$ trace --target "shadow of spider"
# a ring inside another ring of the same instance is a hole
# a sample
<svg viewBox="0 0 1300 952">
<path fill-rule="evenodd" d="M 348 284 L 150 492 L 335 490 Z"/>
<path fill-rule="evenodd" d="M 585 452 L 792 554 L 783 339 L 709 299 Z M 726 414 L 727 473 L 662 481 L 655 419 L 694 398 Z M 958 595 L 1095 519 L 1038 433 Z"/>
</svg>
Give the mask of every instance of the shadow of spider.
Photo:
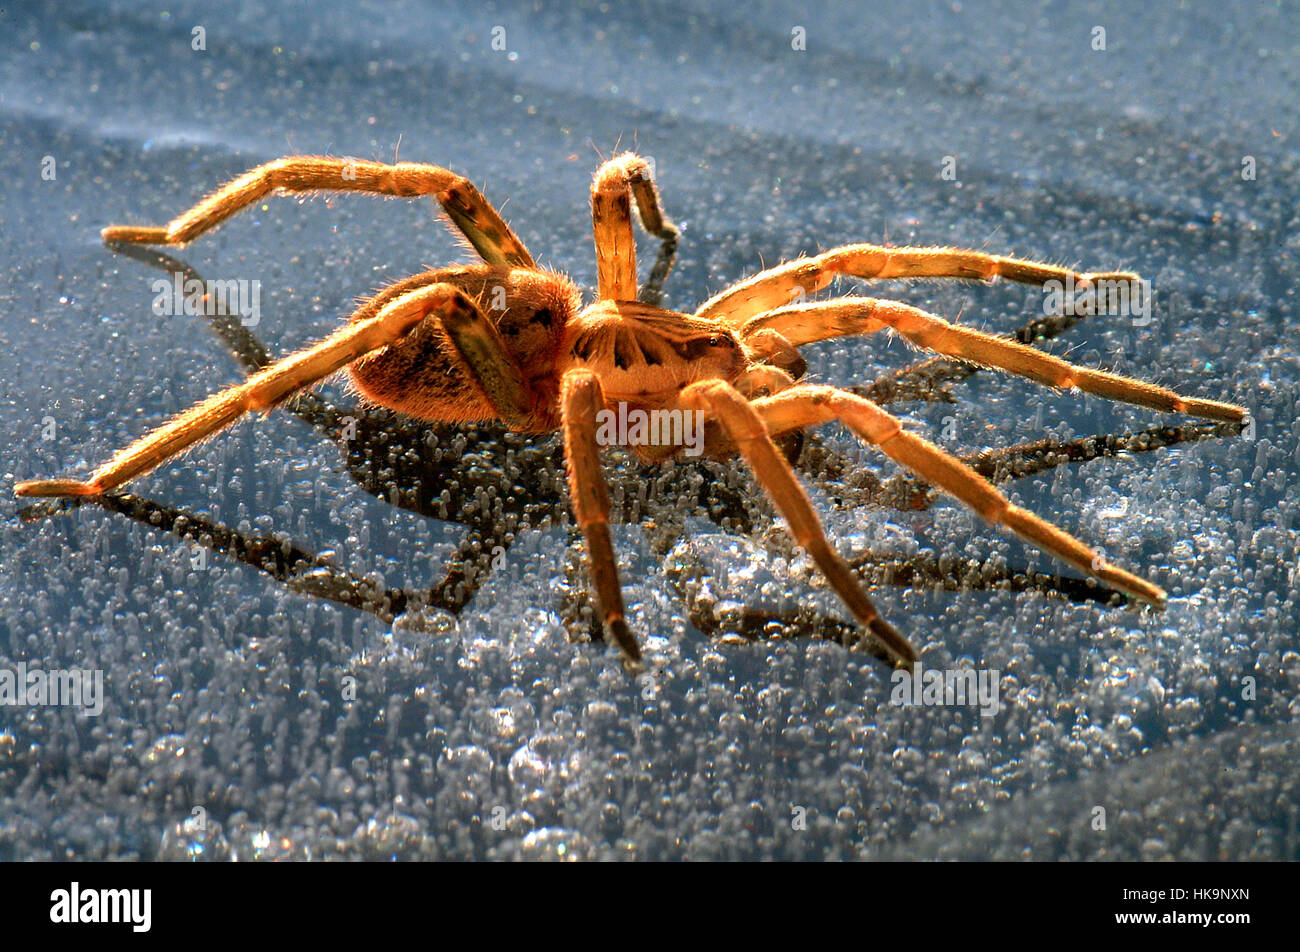
<svg viewBox="0 0 1300 952">
<path fill-rule="evenodd" d="M 600 620 L 580 579 L 580 533 L 570 519 L 559 435 L 525 436 L 498 424 L 431 424 L 377 408 L 342 409 L 310 389 L 281 407 L 338 444 L 349 476 L 371 495 L 424 517 L 458 524 L 466 530 L 439 581 L 427 589 L 393 588 L 375 584 L 322 556 L 278 538 L 241 532 L 199 515 L 119 490 L 88 499 L 64 499 L 25 507 L 18 514 L 29 523 L 89 502 L 260 570 L 293 591 L 362 611 L 390 624 L 427 628 L 430 612 L 460 616 L 521 533 L 564 525 L 568 535 L 563 618 L 572 637 L 603 641 Z M 663 465 L 652 479 L 640 468 L 611 475 L 612 522 L 642 525 L 655 555 L 662 560 L 688 533 L 686 518 L 703 517 L 728 534 L 746 536 L 789 557 L 795 549 L 785 534 L 765 532 L 774 522 L 768 508 L 755 506 L 752 485 L 725 462 L 680 460 Z M 1128 598 L 1089 579 L 972 564 L 941 565 L 935 557 L 919 555 L 904 559 L 867 551 L 848 561 L 867 584 L 962 591 L 974 589 L 1032 591 L 1077 602 L 1124 606 Z M 1070 465 L 1240 433 L 1241 423 L 1200 423 L 1068 440 L 1046 439 L 960 458 L 996 485 Z M 706 637 L 757 640 L 810 636 L 865 650 L 887 664 L 888 656 L 851 623 L 809 608 L 788 612 L 748 609 L 718 613 L 686 566 L 678 562 L 665 575 L 685 606 L 690 623 Z M 927 509 L 933 501 L 933 487 L 909 473 L 883 479 L 827 447 L 816 433 L 791 432 L 780 447 L 799 471 L 830 492 L 837 506 L 886 508 L 905 512 Z M 849 390 L 882 405 L 905 401 L 956 403 L 951 388 L 981 369 L 951 358 L 931 357 Z M 216 306 L 207 323 L 250 375 L 274 360 L 240 318 Z M 208 285 L 191 265 L 169 254 L 143 246 L 114 244 L 114 251 L 164 272 Z M 1055 314 L 1026 323 L 1014 335 L 1025 343 L 1055 338 L 1082 318 Z M 643 301 L 657 301 L 675 249 L 665 244 L 642 292 Z"/>
</svg>

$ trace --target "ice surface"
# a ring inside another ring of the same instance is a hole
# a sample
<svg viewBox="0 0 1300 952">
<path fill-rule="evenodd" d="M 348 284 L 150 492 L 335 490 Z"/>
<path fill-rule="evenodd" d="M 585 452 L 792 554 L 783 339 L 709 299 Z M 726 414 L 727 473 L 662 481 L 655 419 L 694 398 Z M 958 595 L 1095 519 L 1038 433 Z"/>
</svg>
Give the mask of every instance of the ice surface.
<svg viewBox="0 0 1300 952">
<path fill-rule="evenodd" d="M 25 524 L 13 499 L 0 529 L 0 667 L 102 668 L 108 700 L 96 719 L 60 707 L 0 707 L 0 858 L 779 857 L 1300 858 L 1296 840 L 1300 460 L 1297 169 L 1300 24 L 1284 7 L 1133 10 L 1125 3 L 842 5 L 591 4 L 565 11 L 525 4 L 320 3 L 310 5 L 67 3 L 0 10 L 0 323 L 7 397 L 0 420 L 9 460 L 3 481 L 84 472 L 131 438 L 243 373 L 204 320 L 152 314 L 154 267 L 103 248 L 97 233 L 108 222 L 161 223 L 248 166 L 294 151 L 440 162 L 474 179 L 544 263 L 595 284 L 586 191 L 594 166 L 620 144 L 653 156 L 668 210 L 685 229 L 665 304 L 685 310 L 765 263 L 855 240 L 958 244 L 1099 269 L 1133 267 L 1156 283 L 1154 324 L 1088 318 L 1047 349 L 1252 409 L 1247 433 L 1066 465 L 1006 484 L 1014 497 L 1167 587 L 1172 601 L 1162 615 L 1109 605 L 1082 586 L 1052 594 L 1013 578 L 1059 567 L 945 502 L 905 511 L 883 505 L 868 474 L 898 473 L 830 427 L 821 442 L 850 463 L 847 473 L 812 478 L 812 495 L 845 554 L 862 562 L 878 605 L 938 669 L 971 663 L 1000 672 L 1001 709 L 990 719 L 965 706 L 898 707 L 878 662 L 807 633 L 835 636 L 842 608 L 780 537 L 739 466 L 651 472 L 614 458 L 615 532 L 630 612 L 656 673 L 632 683 L 611 651 L 581 640 L 584 584 L 551 441 L 423 428 L 359 410 L 341 387 L 239 426 L 133 486 L 135 502 L 73 509 Z M 279 355 L 335 328 L 359 294 L 461 253 L 423 202 L 272 199 L 177 256 L 203 276 L 261 281 L 260 344 Z M 954 403 L 896 402 L 892 408 L 958 452 L 1187 423 L 986 373 L 952 384 Z M 1041 293 L 1023 286 L 936 283 L 878 289 L 968 323 L 1007 332 L 1041 310 Z M 916 356 L 880 336 L 809 348 L 812 376 L 837 384 L 866 383 Z M 695 621 L 803 614 L 766 643 L 704 636 Z M 445 579 L 449 558 L 490 565 L 497 537 L 510 544 L 475 594 Z M 351 451 L 335 441 L 349 412 L 363 433 Z M 889 584 L 881 564 L 915 570 L 911 585 Z"/>
</svg>

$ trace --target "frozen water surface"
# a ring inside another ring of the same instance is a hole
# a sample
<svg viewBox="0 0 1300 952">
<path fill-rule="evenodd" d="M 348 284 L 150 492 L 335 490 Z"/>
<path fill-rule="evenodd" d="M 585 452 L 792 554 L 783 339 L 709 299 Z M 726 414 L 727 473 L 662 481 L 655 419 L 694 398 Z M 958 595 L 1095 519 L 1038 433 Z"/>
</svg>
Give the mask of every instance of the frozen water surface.
<svg viewBox="0 0 1300 952">
<path fill-rule="evenodd" d="M 620 560 L 631 616 L 656 673 L 629 682 L 613 653 L 584 639 L 585 586 L 551 440 L 419 426 L 360 408 L 337 382 L 271 416 L 247 421 L 131 486 L 133 496 L 21 521 L 16 500 L 4 502 L 0 668 L 101 668 L 107 697 L 100 717 L 43 706 L 0 708 L 0 858 L 779 857 L 1296 858 L 1298 652 L 1297 159 L 1300 24 L 1285 8 L 1260 5 L 1138 11 L 1125 4 L 934 3 L 864 13 L 860 5 L 600 4 L 564 11 L 501 3 L 438 11 L 419 4 L 72 4 L 0 10 L 0 331 L 3 335 L 5 481 L 86 471 L 122 444 L 241 375 L 260 353 L 283 354 L 335 328 L 359 294 L 462 253 L 422 202 L 273 198 L 164 263 L 112 254 L 97 238 L 105 223 L 161 223 L 249 165 L 301 151 L 432 161 L 463 171 L 499 204 L 540 261 L 595 284 L 586 200 L 590 172 L 619 142 L 654 157 L 668 210 L 685 228 L 665 304 L 685 310 L 765 263 L 855 240 L 957 244 L 1101 269 L 1130 266 L 1155 282 L 1153 322 L 1085 318 L 1044 348 L 1252 409 L 1254 427 L 1172 444 L 1090 452 L 1079 439 L 1189 423 L 984 372 L 947 384 L 953 402 L 893 401 L 913 425 L 964 455 L 1049 438 L 1087 457 L 1003 483 L 1009 494 L 1169 589 L 1163 614 L 1124 608 L 946 501 L 912 505 L 897 470 L 830 427 L 804 446 L 804 479 L 843 552 L 861 566 L 880 609 L 921 646 L 926 667 L 998 671 L 999 710 L 892 705 L 888 672 L 866 653 L 840 647 L 843 612 L 798 552 L 783 544 L 755 487 L 734 464 L 647 471 L 611 455 Z M 180 263 L 206 278 L 260 280 L 258 326 L 152 313 L 152 282 Z M 1008 332 L 1043 309 L 1035 288 L 934 282 L 878 289 L 964 322 Z M 809 348 L 815 379 L 865 385 L 918 357 L 880 335 Z"/>
</svg>

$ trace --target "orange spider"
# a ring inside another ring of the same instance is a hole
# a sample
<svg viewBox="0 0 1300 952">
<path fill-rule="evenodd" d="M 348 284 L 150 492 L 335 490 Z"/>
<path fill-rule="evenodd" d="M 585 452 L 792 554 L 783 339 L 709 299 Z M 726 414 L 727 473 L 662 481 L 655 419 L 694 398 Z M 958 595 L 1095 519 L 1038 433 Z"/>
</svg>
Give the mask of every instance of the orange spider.
<svg viewBox="0 0 1300 952">
<path fill-rule="evenodd" d="M 1031 284 L 1138 280 L 1129 273 L 1079 274 L 1060 267 L 961 249 L 848 245 L 767 269 L 718 293 L 690 315 L 639 302 L 631 206 L 634 199 L 645 230 L 675 248 L 677 229 L 665 218 L 646 160 L 627 152 L 604 163 L 593 178 L 592 203 L 599 299 L 584 307 L 579 289 L 564 275 L 543 269 L 473 184 L 443 167 L 413 163 L 389 164 L 323 157 L 288 157 L 259 166 L 224 186 L 164 227 L 109 226 L 102 232 L 105 241 L 182 246 L 271 193 L 331 190 L 409 197 L 431 195 L 485 263 L 442 267 L 398 281 L 369 299 L 331 336 L 219 392 L 126 447 L 83 481 L 60 479 L 19 482 L 19 496 L 95 496 L 119 487 L 255 410 L 265 410 L 344 368 L 365 398 L 421 419 L 450 422 L 499 419 L 518 431 L 563 431 L 571 504 L 583 534 L 600 612 L 630 671 L 639 668 L 640 649 L 627 624 L 608 523 L 609 500 L 598 456 L 611 412 L 655 418 L 676 413 L 707 421 L 698 450 L 716 458 L 742 454 L 787 522 L 790 531 L 858 620 L 899 666 L 911 667 L 917 652 L 875 609 L 858 579 L 828 541 L 814 508 L 773 437 L 834 419 L 921 477 L 1049 553 L 1136 599 L 1161 607 L 1166 595 L 1159 587 L 1109 563 L 1076 538 L 1010 502 L 984 478 L 867 399 L 834 387 L 798 382 L 805 366 L 796 348 L 810 342 L 889 329 L 922 348 L 1021 375 L 1055 388 L 1079 390 L 1155 409 L 1241 422 L 1246 411 L 1230 404 L 1181 396 L 1165 388 L 1076 365 L 1013 341 L 954 324 L 904 303 L 858 296 L 790 304 L 841 275 L 865 279 L 939 277 L 1012 280 Z M 651 462 L 688 452 L 685 446 L 626 438 L 641 459 Z"/>
</svg>

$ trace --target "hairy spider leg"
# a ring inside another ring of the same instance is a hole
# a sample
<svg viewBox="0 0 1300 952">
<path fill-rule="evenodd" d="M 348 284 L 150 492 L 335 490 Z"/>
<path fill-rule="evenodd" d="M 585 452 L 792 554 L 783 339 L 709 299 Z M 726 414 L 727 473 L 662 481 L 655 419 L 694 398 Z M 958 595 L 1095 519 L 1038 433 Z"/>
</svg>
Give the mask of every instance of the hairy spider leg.
<svg viewBox="0 0 1300 952">
<path fill-rule="evenodd" d="M 349 323 L 328 337 L 215 394 L 125 447 L 83 481 L 61 479 L 28 481 L 17 484 L 14 492 L 20 496 L 95 496 L 126 483 L 237 421 L 246 413 L 271 408 L 295 392 L 325 378 L 364 355 L 395 342 L 428 317 L 438 320 L 455 346 L 457 341 L 476 341 L 488 323 L 472 300 L 451 284 L 436 284 L 415 289 L 384 304 L 375 316 Z M 485 359 L 474 352 L 462 358 L 470 368 L 483 367 Z"/>
<path fill-rule="evenodd" d="M 858 620 L 889 653 L 895 664 L 910 669 L 917 659 L 916 651 L 898 631 L 879 615 L 851 569 L 830 543 L 808 496 L 783 455 L 773 442 L 772 433 L 756 409 L 741 393 L 723 380 L 708 380 L 690 385 L 681 392 L 681 403 L 688 408 L 704 410 L 719 421 L 785 519 L 794 540 L 808 552 L 825 578 Z"/>
<path fill-rule="evenodd" d="M 997 277 L 1018 282 L 1041 285 L 1053 280 L 1083 288 L 1096 281 L 1135 282 L 1140 278 L 1131 272 L 1083 273 L 1053 265 L 968 250 L 943 247 L 909 247 L 889 248 L 868 244 L 854 244 L 835 248 L 813 257 L 802 258 L 767 269 L 727 288 L 705 302 L 695 313 L 738 327 L 750 318 L 787 304 L 797 303 L 797 298 L 824 288 L 838 275 L 869 279 L 944 277 L 987 280 Z"/>
<path fill-rule="evenodd" d="M 471 182 L 446 168 L 422 163 L 390 164 L 336 157 L 297 156 L 278 159 L 256 167 L 224 185 L 166 225 L 159 227 L 110 225 L 101 232 L 104 241 L 182 246 L 217 226 L 236 213 L 271 194 L 319 191 L 347 191 L 399 197 L 434 196 L 452 222 L 487 263 L 502 266 L 535 268 L 534 259 L 498 213 Z"/>
<path fill-rule="evenodd" d="M 667 254 L 660 254 L 662 274 L 652 273 L 649 283 L 657 289 L 665 278 L 678 237 L 678 230 L 664 215 L 648 161 L 630 152 L 617 156 L 603 163 L 595 174 L 591 188 L 592 219 L 598 274 L 598 293 L 601 300 L 635 300 L 637 296 L 636 252 L 631 217 L 631 200 L 635 198 L 641 222 L 647 233 L 662 239 Z"/>
<path fill-rule="evenodd" d="M 597 414 L 605 408 L 604 392 L 596 374 L 587 368 L 572 368 L 563 375 L 561 386 L 562 428 L 571 505 L 586 543 L 589 569 L 606 631 L 611 634 L 624 655 L 624 666 L 631 672 L 639 671 L 641 664 L 640 649 L 625 620 L 625 611 L 609 525 L 610 504 L 606 481 L 600 467 L 599 446 L 597 439 Z"/>
<path fill-rule="evenodd" d="M 779 394 L 754 401 L 753 410 L 771 434 L 837 420 L 843 423 L 860 439 L 875 446 L 898 463 L 965 503 L 991 524 L 1003 525 L 1039 548 L 1128 595 L 1157 606 L 1165 604 L 1164 590 L 1114 565 L 1074 537 L 1027 510 L 1013 504 L 987 480 L 964 463 L 924 439 L 903 429 L 901 421 L 869 400 L 834 387 L 800 384 Z"/>
<path fill-rule="evenodd" d="M 1128 377 L 1078 366 L 1013 340 L 949 322 L 926 311 L 901 302 L 871 298 L 842 298 L 829 301 L 779 308 L 748 320 L 739 329 L 742 340 L 773 331 L 794 346 L 837 337 L 872 333 L 887 327 L 921 348 L 981 365 L 1001 369 L 1059 390 L 1076 389 L 1102 397 L 1167 412 L 1176 412 L 1229 422 L 1242 422 L 1246 409 L 1228 403 L 1181 396 L 1170 389 Z"/>
</svg>

